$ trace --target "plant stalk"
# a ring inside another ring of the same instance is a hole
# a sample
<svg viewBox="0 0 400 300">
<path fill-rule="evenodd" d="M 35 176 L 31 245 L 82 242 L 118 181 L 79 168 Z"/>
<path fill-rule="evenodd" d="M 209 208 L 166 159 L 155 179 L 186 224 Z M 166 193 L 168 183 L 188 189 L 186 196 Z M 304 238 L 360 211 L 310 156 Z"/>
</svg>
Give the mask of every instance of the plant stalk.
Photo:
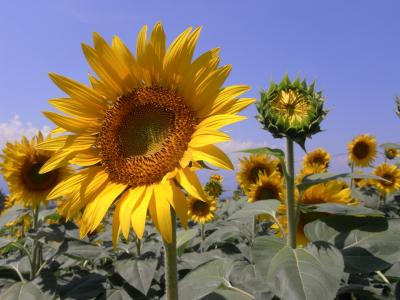
<svg viewBox="0 0 400 300">
<path fill-rule="evenodd" d="M 137 256 L 140 257 L 141 255 L 141 240 L 138 238 L 136 238 L 136 242 L 135 240 L 136 244 Z"/>
<path fill-rule="evenodd" d="M 252 222 L 252 239 L 251 244 L 253 244 L 257 234 L 257 216 L 254 216 Z"/>
<path fill-rule="evenodd" d="M 171 211 L 172 231 L 172 235 L 171 244 L 163 240 L 165 251 L 165 269 L 166 291 L 166 300 L 178 300 L 178 291 L 177 268 L 177 262 L 176 239 L 176 214 L 173 208 Z"/>
<path fill-rule="evenodd" d="M 351 190 L 353 190 L 354 184 L 354 179 L 353 176 L 350 180 L 350 186 Z M 354 171 L 354 163 L 351 163 L 351 172 L 353 175 Z"/>
<path fill-rule="evenodd" d="M 292 139 L 288 138 L 286 139 L 287 143 L 286 164 L 287 169 L 286 188 L 286 197 L 287 202 L 286 209 L 288 224 L 288 228 L 287 245 L 294 249 L 296 248 L 296 241 L 297 223 L 296 225 L 295 199 L 294 188 L 295 190 L 294 179 L 294 144 Z"/>
<path fill-rule="evenodd" d="M 204 251 L 203 245 L 205 238 L 205 224 L 200 224 L 201 238 L 202 242 L 200 248 L 200 252 L 203 253 Z"/>
<path fill-rule="evenodd" d="M 41 257 L 40 245 L 37 234 L 38 234 L 38 224 L 40 205 L 38 205 L 32 208 L 33 220 L 33 231 L 35 235 L 33 242 L 32 257 L 32 265 L 33 269 L 31 274 L 32 274 L 33 279 L 36 277 L 38 269 L 40 268 L 41 261 Z"/>
</svg>

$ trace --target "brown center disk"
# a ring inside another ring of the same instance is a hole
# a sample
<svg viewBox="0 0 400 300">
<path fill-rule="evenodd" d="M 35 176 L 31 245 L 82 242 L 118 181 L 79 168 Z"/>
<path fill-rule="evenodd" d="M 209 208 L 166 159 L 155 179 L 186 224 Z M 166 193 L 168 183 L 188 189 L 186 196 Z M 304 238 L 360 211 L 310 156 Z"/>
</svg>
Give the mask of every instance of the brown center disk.
<svg viewBox="0 0 400 300">
<path fill-rule="evenodd" d="M 112 181 L 127 184 L 133 187 L 160 182 L 164 175 L 179 165 L 179 162 L 187 148 L 196 125 L 196 120 L 193 113 L 184 102 L 184 99 L 172 90 L 159 87 L 147 87 L 134 90 L 128 94 L 120 97 L 106 113 L 98 140 L 102 162 Z"/>
<path fill-rule="evenodd" d="M 274 186 L 268 184 L 258 188 L 256 191 L 255 200 L 259 200 L 278 199 L 279 201 L 279 192 L 277 188 Z"/>
<path fill-rule="evenodd" d="M 358 159 L 362 159 L 368 156 L 370 149 L 369 145 L 367 143 L 361 142 L 359 142 L 354 146 L 353 151 L 354 156 L 358 158 Z"/>
<path fill-rule="evenodd" d="M 58 169 L 44 174 L 39 174 L 39 171 L 44 164 L 50 157 L 40 156 L 33 158 L 27 158 L 22 167 L 21 174 L 21 179 L 24 185 L 29 189 L 33 191 L 37 191 L 37 192 L 49 190 L 53 188 L 57 184 L 58 180 Z"/>
<path fill-rule="evenodd" d="M 195 215 L 200 216 L 206 216 L 209 212 L 209 208 L 210 210 L 209 204 L 200 200 L 197 200 L 193 203 L 192 208 L 192 209 Z"/>
<path fill-rule="evenodd" d="M 385 181 L 381 181 L 381 183 L 383 186 L 387 186 L 388 187 L 393 186 L 394 182 L 394 180 L 395 180 L 393 175 L 391 174 L 385 174 L 380 177 L 382 177 L 390 182 Z"/>
</svg>

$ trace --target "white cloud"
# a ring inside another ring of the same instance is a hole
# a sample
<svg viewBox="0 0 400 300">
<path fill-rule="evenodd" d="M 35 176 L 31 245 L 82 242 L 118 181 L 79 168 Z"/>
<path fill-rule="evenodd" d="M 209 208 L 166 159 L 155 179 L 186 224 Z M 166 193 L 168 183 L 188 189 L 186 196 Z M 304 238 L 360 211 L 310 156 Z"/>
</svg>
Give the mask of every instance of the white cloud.
<svg viewBox="0 0 400 300">
<path fill-rule="evenodd" d="M 30 138 L 37 134 L 38 130 L 42 130 L 42 133 L 47 134 L 50 130 L 50 126 L 44 126 L 41 128 L 37 128 L 33 127 L 32 123 L 28 122 L 22 122 L 19 116 L 15 115 L 10 121 L 6 122 L 0 123 L 0 147 L 2 150 L 7 141 L 12 142 L 19 140 L 24 136 Z"/>
</svg>

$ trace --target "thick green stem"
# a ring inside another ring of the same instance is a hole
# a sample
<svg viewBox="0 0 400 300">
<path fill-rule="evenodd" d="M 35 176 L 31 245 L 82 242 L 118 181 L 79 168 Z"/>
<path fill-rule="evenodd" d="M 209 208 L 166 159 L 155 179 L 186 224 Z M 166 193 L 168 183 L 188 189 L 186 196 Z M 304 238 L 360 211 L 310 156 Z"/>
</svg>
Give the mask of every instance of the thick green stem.
<svg viewBox="0 0 400 300">
<path fill-rule="evenodd" d="M 254 216 L 252 222 L 252 239 L 251 243 L 253 244 L 257 234 L 257 216 Z"/>
<path fill-rule="evenodd" d="M 295 207 L 295 196 L 294 191 L 295 187 L 294 182 L 294 145 L 293 141 L 289 138 L 287 138 L 287 145 L 286 162 L 287 166 L 286 187 L 286 197 L 287 202 L 286 208 L 288 224 L 288 228 L 287 245 L 294 249 L 296 248 L 296 235 L 297 229 Z"/>
<path fill-rule="evenodd" d="M 38 240 L 38 235 L 37 237 L 38 232 L 38 228 L 39 210 L 39 205 L 37 206 L 32 208 L 33 222 L 33 231 L 35 235 L 34 238 L 33 242 L 32 257 L 32 265 L 33 269 L 31 273 L 33 278 L 31 279 L 34 279 L 37 274 L 38 269 L 39 270 L 41 263 L 41 254 L 40 243 Z"/>
<path fill-rule="evenodd" d="M 135 240 L 136 244 L 137 256 L 140 257 L 141 255 L 141 240 L 138 238 L 136 238 L 136 242 Z"/>
<path fill-rule="evenodd" d="M 350 181 L 350 186 L 351 190 L 353 189 L 354 185 L 354 178 L 351 178 Z M 354 171 L 354 163 L 351 163 L 351 172 L 353 175 Z"/>
<path fill-rule="evenodd" d="M 178 291 L 177 268 L 177 262 L 176 239 L 176 216 L 175 212 L 172 208 L 171 211 L 172 231 L 172 235 L 171 244 L 163 240 L 165 251 L 165 270 L 166 290 L 167 300 L 178 300 Z"/>
<path fill-rule="evenodd" d="M 201 238 L 202 242 L 200 246 L 200 252 L 203 253 L 204 251 L 203 245 L 205 238 L 205 225 L 203 222 L 201 225 L 200 223 Z"/>
</svg>

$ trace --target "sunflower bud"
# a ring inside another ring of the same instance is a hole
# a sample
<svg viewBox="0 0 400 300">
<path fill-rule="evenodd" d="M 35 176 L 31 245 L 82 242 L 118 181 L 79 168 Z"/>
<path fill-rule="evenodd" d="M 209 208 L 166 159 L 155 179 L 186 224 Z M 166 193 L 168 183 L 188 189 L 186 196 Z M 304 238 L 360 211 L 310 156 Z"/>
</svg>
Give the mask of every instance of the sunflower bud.
<svg viewBox="0 0 400 300">
<path fill-rule="evenodd" d="M 323 109 L 324 100 L 321 93 L 314 90 L 314 82 L 308 86 L 305 80 L 301 82 L 298 77 L 293 83 L 286 74 L 284 78 L 279 85 L 274 82 L 271 82 L 269 89 L 261 92 L 261 100 L 256 104 L 258 111 L 257 120 L 263 125 L 266 130 L 270 131 L 275 138 L 281 138 L 286 137 L 291 139 L 299 144 L 303 149 L 307 138 L 321 131 L 319 125 L 328 112 Z"/>
</svg>

